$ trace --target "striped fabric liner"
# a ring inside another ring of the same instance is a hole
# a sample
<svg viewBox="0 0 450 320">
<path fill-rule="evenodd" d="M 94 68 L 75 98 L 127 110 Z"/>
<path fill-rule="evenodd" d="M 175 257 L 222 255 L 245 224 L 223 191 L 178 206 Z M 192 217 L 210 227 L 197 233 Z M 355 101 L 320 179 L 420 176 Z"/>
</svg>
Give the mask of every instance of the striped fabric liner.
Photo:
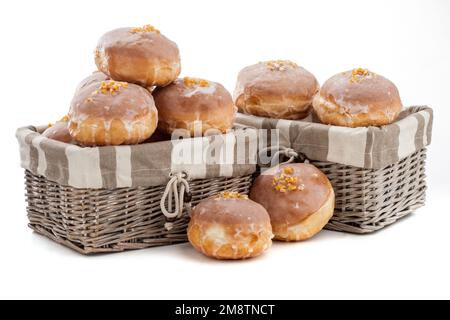
<svg viewBox="0 0 450 320">
<path fill-rule="evenodd" d="M 43 176 L 52 181 L 77 188 L 110 189 L 129 187 L 146 187 L 164 185 L 168 182 L 171 173 L 186 172 L 189 179 L 197 179 L 221 177 L 236 177 L 254 173 L 256 169 L 257 147 L 257 131 L 253 129 L 239 129 L 223 135 L 142 144 L 130 146 L 113 146 L 85 148 L 45 138 L 40 135 L 44 128 L 29 126 L 19 128 L 16 133 L 20 148 L 21 166 L 34 174 Z"/>
<path fill-rule="evenodd" d="M 236 121 L 238 125 L 244 125 L 260 129 L 279 130 L 280 145 L 291 148 L 298 152 L 302 153 L 311 160 L 330 162 L 370 169 L 381 169 L 398 161 L 430 144 L 432 132 L 433 110 L 426 106 L 417 106 L 404 109 L 395 123 L 380 127 L 370 127 L 350 128 L 320 124 L 312 117 L 299 121 L 271 119 L 242 114 L 238 114 Z"/>
</svg>

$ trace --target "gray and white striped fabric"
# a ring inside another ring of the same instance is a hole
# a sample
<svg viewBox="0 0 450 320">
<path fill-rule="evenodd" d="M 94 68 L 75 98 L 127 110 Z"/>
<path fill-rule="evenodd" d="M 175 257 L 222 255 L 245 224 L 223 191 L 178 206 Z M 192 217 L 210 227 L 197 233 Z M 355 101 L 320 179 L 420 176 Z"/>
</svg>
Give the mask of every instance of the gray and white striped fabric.
<svg viewBox="0 0 450 320">
<path fill-rule="evenodd" d="M 370 127 L 350 128 L 320 124 L 314 116 L 310 116 L 306 119 L 299 121 L 272 119 L 241 114 L 239 113 L 236 120 L 237 124 L 253 127 L 259 129 L 278 130 L 280 146 L 291 148 L 298 152 L 304 154 L 309 160 L 324 161 L 370 169 L 380 169 L 397 162 L 401 159 L 429 145 L 431 141 L 432 130 L 433 112 L 431 108 L 424 106 L 404 108 L 396 123 L 379 127 Z"/>
<path fill-rule="evenodd" d="M 182 172 L 186 173 L 189 179 L 197 179 L 221 177 L 236 177 L 251 174 L 256 171 L 257 145 L 257 131 L 253 129 L 240 129 L 221 135 L 142 144 L 129 146 L 84 147 L 68 144 L 42 137 L 40 133 L 45 128 L 29 126 L 17 129 L 16 136 L 20 144 L 21 166 L 34 174 L 43 176 L 50 180 L 60 184 L 77 188 L 110 189 L 129 187 L 144 187 L 164 185 L 170 180 L 170 174 Z"/>
</svg>

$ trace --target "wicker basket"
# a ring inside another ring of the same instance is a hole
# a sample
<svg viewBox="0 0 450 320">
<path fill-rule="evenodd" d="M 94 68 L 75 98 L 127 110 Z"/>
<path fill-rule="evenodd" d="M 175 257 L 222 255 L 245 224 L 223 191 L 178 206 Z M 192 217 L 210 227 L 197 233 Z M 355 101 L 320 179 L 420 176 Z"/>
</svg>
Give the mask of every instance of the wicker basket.
<svg viewBox="0 0 450 320">
<path fill-rule="evenodd" d="M 51 181 L 42 176 L 35 175 L 27 170 L 25 176 L 27 207 L 30 228 L 43 235 L 57 242 L 84 254 L 121 251 L 173 244 L 187 241 L 186 234 L 188 215 L 185 208 L 182 218 L 175 220 L 167 230 L 167 221 L 160 208 L 161 197 L 166 186 L 155 187 L 121 188 L 113 190 L 97 189 L 80 189 L 61 185 Z M 252 180 L 252 174 L 240 177 L 232 178 L 202 179 L 190 181 L 193 205 L 205 198 L 225 190 L 230 190 L 248 193 Z"/>
<path fill-rule="evenodd" d="M 215 148 L 216 153 L 231 155 L 234 160 L 226 164 L 212 162 L 207 164 L 182 166 L 173 164 L 175 144 L 190 141 L 171 141 L 132 146 L 89 148 L 83 148 L 44 138 L 40 134 L 41 128 L 28 127 L 18 129 L 17 135 L 21 149 L 21 159 L 25 172 L 27 210 L 30 228 L 43 235 L 57 242 L 84 254 L 113 252 L 179 243 L 187 240 L 186 232 L 189 208 L 204 199 L 222 191 L 236 191 L 248 194 L 256 167 L 256 148 L 257 139 L 255 130 L 237 130 L 227 135 L 210 137 L 196 138 L 201 145 Z M 246 143 L 244 150 L 246 155 L 238 161 L 236 142 L 242 132 Z M 72 184 L 85 184 L 93 187 L 80 187 Z M 125 183 L 129 183 L 130 187 L 117 187 Z M 226 147 L 230 140 L 233 148 Z"/>
<path fill-rule="evenodd" d="M 326 228 L 332 230 L 356 233 L 370 233 L 393 223 L 424 204 L 426 187 L 425 172 L 426 146 L 431 142 L 432 110 L 427 107 L 409 107 L 402 113 L 397 123 L 379 128 L 374 127 L 353 129 L 328 126 L 316 122 L 314 117 L 301 121 L 294 121 L 270 119 L 245 115 L 238 115 L 238 123 L 270 131 L 276 130 L 279 137 L 264 149 L 270 150 L 270 157 L 277 159 L 276 163 L 287 161 L 307 161 L 315 165 L 327 175 L 334 188 L 336 199 L 334 214 Z"/>
<path fill-rule="evenodd" d="M 425 176 L 425 169 L 426 149 L 424 148 L 394 164 L 378 170 L 367 169 L 327 162 L 310 161 L 327 175 L 331 182 L 335 191 L 336 201 L 334 215 L 325 228 L 332 230 L 356 233 L 367 233 L 375 231 L 393 223 L 418 208 L 424 205 L 426 185 Z"/>
</svg>

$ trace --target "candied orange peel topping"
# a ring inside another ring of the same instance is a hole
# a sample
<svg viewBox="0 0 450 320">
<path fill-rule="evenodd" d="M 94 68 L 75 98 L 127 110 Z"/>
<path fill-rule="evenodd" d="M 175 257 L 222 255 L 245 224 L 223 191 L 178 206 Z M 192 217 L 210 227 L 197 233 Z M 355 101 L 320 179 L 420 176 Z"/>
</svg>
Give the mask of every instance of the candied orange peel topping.
<svg viewBox="0 0 450 320">
<path fill-rule="evenodd" d="M 60 120 L 56 121 L 58 122 L 68 122 L 69 120 L 69 119 L 68 115 L 63 116 Z M 52 123 L 48 123 L 48 128 L 52 127 L 54 124 Z"/>
<path fill-rule="evenodd" d="M 299 183 L 298 177 L 292 176 L 295 172 L 294 167 L 285 167 L 276 175 L 273 178 L 272 184 L 275 190 L 284 193 L 290 191 L 300 191 L 304 189 L 304 185 Z"/>
<path fill-rule="evenodd" d="M 367 69 L 361 68 L 356 68 L 352 70 L 351 75 L 349 82 L 351 83 L 355 83 L 360 81 L 364 79 L 365 78 L 371 77 L 375 77 L 375 73 L 372 72 Z"/>
<path fill-rule="evenodd" d="M 297 64 L 289 60 L 273 60 L 269 61 L 263 62 L 271 71 L 283 71 L 289 68 L 297 68 L 298 66 Z"/>
<path fill-rule="evenodd" d="M 188 87 L 198 86 L 203 87 L 207 87 L 210 85 L 209 81 L 202 79 L 186 77 L 184 77 L 183 80 L 184 85 Z"/>
<path fill-rule="evenodd" d="M 285 174 L 292 175 L 294 173 L 294 169 L 291 167 L 286 167 L 283 169 L 283 173 Z"/>
<path fill-rule="evenodd" d="M 217 200 L 222 199 L 239 199 L 248 200 L 248 195 L 242 194 L 238 192 L 230 191 L 224 191 L 226 192 L 221 192 L 216 198 Z"/>
<path fill-rule="evenodd" d="M 111 80 L 107 81 L 102 81 L 100 87 L 92 94 L 97 94 L 99 93 L 106 94 L 110 93 L 111 94 L 119 93 L 122 88 L 128 88 L 128 83 L 124 82 L 120 82 Z"/>
<path fill-rule="evenodd" d="M 154 32 L 159 34 L 160 32 L 160 30 L 156 29 L 154 26 L 150 25 L 145 25 L 142 27 L 136 27 L 131 29 L 131 32 L 134 33 L 145 33 Z"/>
</svg>

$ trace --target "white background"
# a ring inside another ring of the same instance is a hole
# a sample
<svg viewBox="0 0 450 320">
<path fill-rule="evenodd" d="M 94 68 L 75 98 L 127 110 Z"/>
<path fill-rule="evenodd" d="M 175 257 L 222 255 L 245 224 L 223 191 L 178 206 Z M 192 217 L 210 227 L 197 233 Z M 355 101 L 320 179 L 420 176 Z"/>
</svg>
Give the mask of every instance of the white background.
<svg viewBox="0 0 450 320">
<path fill-rule="evenodd" d="M 0 10 L 0 97 L 2 150 L 1 161 L 0 298 L 287 298 L 450 298 L 450 214 L 448 205 L 450 170 L 449 87 L 450 63 L 450 1 L 214 1 L 98 1 L 3 1 Z M 429 187 L 426 207 L 391 227 L 371 235 L 361 236 L 325 231 L 307 242 L 291 244 L 276 243 L 262 258 L 240 262 L 221 262 L 208 259 L 195 252 L 188 244 L 86 258 L 33 233 L 27 227 L 24 197 L 23 173 L 19 166 L 19 151 L 14 135 L 17 126 L 53 122 L 65 114 L 77 82 L 94 70 L 93 51 L 97 40 L 105 31 L 118 27 L 152 23 L 180 46 L 182 61 L 182 75 L 197 76 L 221 82 L 232 92 L 238 71 L 246 65 L 269 59 L 291 59 L 313 72 L 321 83 L 335 73 L 356 67 L 366 67 L 391 79 L 398 87 L 405 105 L 429 104 L 435 111 L 435 123 L 427 168 Z"/>
</svg>

